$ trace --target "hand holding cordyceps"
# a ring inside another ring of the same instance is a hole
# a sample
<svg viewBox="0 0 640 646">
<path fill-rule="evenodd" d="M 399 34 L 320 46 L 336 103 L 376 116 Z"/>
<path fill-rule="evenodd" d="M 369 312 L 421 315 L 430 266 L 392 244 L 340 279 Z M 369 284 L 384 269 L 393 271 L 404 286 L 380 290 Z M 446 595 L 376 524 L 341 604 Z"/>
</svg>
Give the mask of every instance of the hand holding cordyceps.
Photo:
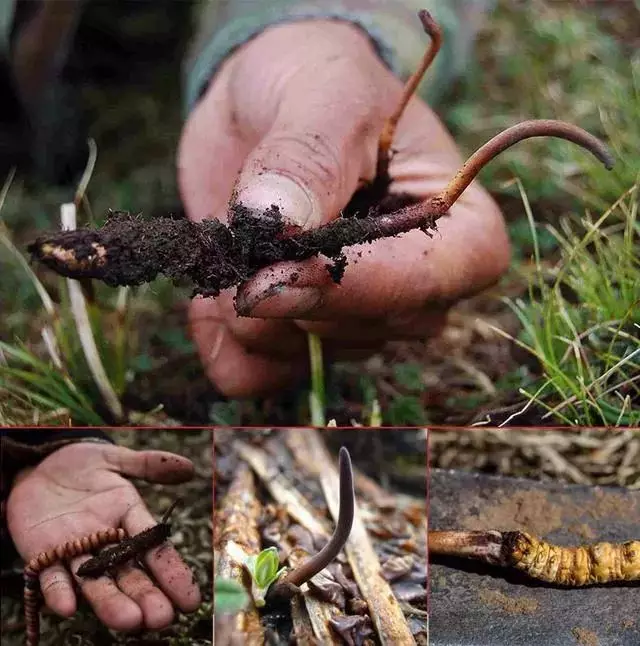
<svg viewBox="0 0 640 646">
<path fill-rule="evenodd" d="M 152 483 L 179 484 L 193 478 L 193 465 L 188 459 L 164 451 L 136 451 L 103 443 L 78 443 L 57 450 L 34 468 L 23 471 L 17 478 L 7 503 L 7 519 L 10 533 L 19 552 L 26 562 L 38 554 L 70 540 L 112 527 L 123 527 L 130 537 L 157 523 L 134 486 L 125 476 L 139 478 Z M 185 612 L 195 611 L 201 603 L 200 592 L 190 570 L 173 547 L 165 545 L 148 552 L 143 558 L 154 579 L 131 563 L 118 569 L 113 578 L 102 576 L 96 579 L 77 577 L 74 573 L 91 555 L 72 558 L 68 566 L 57 564 L 43 570 L 40 575 L 40 585 L 47 606 L 58 615 L 71 616 L 77 609 L 74 580 L 101 621 L 112 630 L 129 631 L 141 628 L 160 629 L 170 625 L 174 618 L 174 606 Z"/>
<path fill-rule="evenodd" d="M 222 66 L 184 128 L 178 159 L 180 188 L 189 218 L 197 221 L 213 217 L 225 220 L 230 198 L 260 210 L 276 203 L 290 223 L 311 229 L 337 218 L 363 179 L 371 180 L 375 173 L 378 137 L 384 122 L 398 104 L 403 84 L 382 64 L 365 33 L 350 24 L 331 21 L 310 21 L 272 27 L 240 48 Z M 472 185 L 442 220 L 433 239 L 418 231 L 347 249 L 348 267 L 340 285 L 333 284 L 322 257 L 298 263 L 284 262 L 261 271 L 238 289 L 234 308 L 234 291 L 224 292 L 218 299 L 194 299 L 191 309 L 191 327 L 209 378 L 224 393 L 238 398 L 274 392 L 305 372 L 307 361 L 306 331 L 320 335 L 330 357 L 359 358 L 378 350 L 389 340 L 427 338 L 441 330 L 449 305 L 494 283 L 509 264 L 509 244 L 502 215 L 490 196 L 478 185 Z M 392 191 L 424 198 L 442 190 L 463 161 L 453 141 L 433 112 L 420 99 L 412 99 L 401 119 L 392 146 L 394 153 L 391 163 Z"/>
</svg>

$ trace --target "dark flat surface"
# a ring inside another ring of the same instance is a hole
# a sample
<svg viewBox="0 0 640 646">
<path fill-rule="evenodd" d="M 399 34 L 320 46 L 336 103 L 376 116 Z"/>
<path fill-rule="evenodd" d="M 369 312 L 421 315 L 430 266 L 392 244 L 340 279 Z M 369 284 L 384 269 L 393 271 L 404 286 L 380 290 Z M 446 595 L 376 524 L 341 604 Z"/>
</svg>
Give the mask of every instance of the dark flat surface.
<svg viewBox="0 0 640 646">
<path fill-rule="evenodd" d="M 467 561 L 436 560 L 433 556 L 430 565 L 430 643 L 435 646 L 640 646 L 640 585 L 628 583 L 624 586 L 605 586 L 576 589 L 562 589 L 533 582 L 502 570 Z M 620 542 L 640 538 L 640 492 L 621 489 L 565 485 L 433 469 L 430 481 L 430 527 L 435 530 L 458 529 L 525 530 L 556 543 L 567 546 L 602 541 Z"/>
</svg>

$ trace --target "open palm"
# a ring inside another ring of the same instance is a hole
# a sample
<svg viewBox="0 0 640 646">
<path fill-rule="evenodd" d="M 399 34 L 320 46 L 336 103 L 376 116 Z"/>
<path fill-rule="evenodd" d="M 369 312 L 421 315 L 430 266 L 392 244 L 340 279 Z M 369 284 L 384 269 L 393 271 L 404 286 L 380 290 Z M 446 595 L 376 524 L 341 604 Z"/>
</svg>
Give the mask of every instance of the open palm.
<svg viewBox="0 0 640 646">
<path fill-rule="evenodd" d="M 188 459 L 163 451 L 135 451 L 122 447 L 98 443 L 77 443 L 58 450 L 32 469 L 23 471 L 17 478 L 7 503 L 7 519 L 10 533 L 19 552 L 25 561 L 64 542 L 110 527 L 123 527 L 130 536 L 157 523 L 146 507 L 135 487 L 125 476 L 133 477 L 156 483 L 179 484 L 193 478 L 193 465 Z M 76 590 L 78 586 L 104 624 L 113 630 L 129 631 L 141 628 L 160 629 L 170 624 L 174 617 L 174 606 L 185 612 L 194 611 L 200 604 L 200 592 L 189 569 L 174 548 L 165 545 L 147 552 L 145 562 L 153 578 L 132 563 L 122 567 L 111 577 L 106 575 L 96 579 L 83 579 L 74 574 L 80 565 L 91 557 L 84 555 L 73 559 L 67 564 L 58 564 L 41 571 L 40 583 L 46 604 L 53 611 L 63 616 L 71 616 L 77 608 Z"/>
</svg>

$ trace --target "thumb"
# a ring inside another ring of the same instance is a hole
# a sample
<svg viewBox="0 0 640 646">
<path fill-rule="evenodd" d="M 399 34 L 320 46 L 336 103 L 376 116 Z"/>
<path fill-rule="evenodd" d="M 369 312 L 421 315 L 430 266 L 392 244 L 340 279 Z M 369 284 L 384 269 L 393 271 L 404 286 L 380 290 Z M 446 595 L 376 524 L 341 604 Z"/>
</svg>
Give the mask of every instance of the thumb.
<svg viewBox="0 0 640 646">
<path fill-rule="evenodd" d="M 233 101 L 239 122 L 257 135 L 257 144 L 247 156 L 236 185 L 235 201 L 258 210 L 269 209 L 274 203 L 289 222 L 306 229 L 316 227 L 336 217 L 354 193 L 361 178 L 371 178 L 375 167 L 377 136 L 384 120 L 379 77 L 388 76 L 365 37 L 348 25 L 305 24 L 280 27 L 291 31 L 286 38 L 277 30 L 267 34 L 238 61 L 237 74 L 245 80 L 234 83 L 238 95 Z M 336 56 L 335 42 L 327 37 L 327 29 L 340 31 L 342 55 Z M 262 76 L 256 77 L 256 69 L 265 70 L 264 59 L 279 63 L 268 65 Z M 290 41 L 300 39 L 300 48 Z"/>
<path fill-rule="evenodd" d="M 127 476 L 143 479 L 148 482 L 164 484 L 179 484 L 191 480 L 194 475 L 194 467 L 192 462 L 186 458 L 169 452 L 154 450 L 148 450 L 136 451 L 125 447 L 109 446 L 103 453 L 103 458 L 106 463 L 106 467 Z"/>
</svg>

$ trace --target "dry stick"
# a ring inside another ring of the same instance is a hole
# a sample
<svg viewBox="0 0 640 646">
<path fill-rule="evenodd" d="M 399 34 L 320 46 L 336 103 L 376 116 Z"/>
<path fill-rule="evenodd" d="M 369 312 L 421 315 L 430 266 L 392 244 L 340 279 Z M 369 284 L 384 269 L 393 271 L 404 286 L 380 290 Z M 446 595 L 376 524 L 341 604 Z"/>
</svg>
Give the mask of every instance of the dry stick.
<svg viewBox="0 0 640 646">
<path fill-rule="evenodd" d="M 521 571 L 531 578 L 558 585 L 572 587 L 631 581 L 640 581 L 640 541 L 634 540 L 616 544 L 603 542 L 575 547 L 565 547 L 552 544 L 521 531 L 430 531 L 428 535 L 428 554 L 475 559 L 494 566 L 511 567 Z"/>
<path fill-rule="evenodd" d="M 352 528 L 355 509 L 355 499 L 353 483 L 353 474 L 349 452 L 345 447 L 341 447 L 339 454 L 339 471 L 340 475 L 339 496 L 340 501 L 338 518 L 334 532 L 329 541 L 318 553 L 288 573 L 271 586 L 269 593 L 275 596 L 291 596 L 293 590 L 309 580 L 314 576 L 327 567 L 340 552 L 346 543 Z"/>
<path fill-rule="evenodd" d="M 397 125 L 410 99 L 415 92 L 422 78 L 439 52 L 442 42 L 442 31 L 429 12 L 421 9 L 418 14 L 425 32 L 429 35 L 431 40 L 419 67 L 406 82 L 400 101 L 396 109 L 385 123 L 379 138 L 376 177 L 381 179 L 386 184 L 389 180 L 390 149 L 394 138 Z"/>
<path fill-rule="evenodd" d="M 260 537 L 258 527 L 259 518 L 262 512 L 262 507 L 256 496 L 254 476 L 247 464 L 241 463 L 221 504 L 216 516 L 216 527 L 221 526 L 216 541 L 215 551 L 217 556 L 215 576 L 235 580 L 243 584 L 243 560 L 250 555 L 257 555 L 260 551 Z M 229 646 L 239 634 L 245 646 L 261 646 L 264 642 L 264 633 L 256 608 L 251 607 L 231 617 L 222 617 L 216 616 L 214 629 L 220 646 Z"/>
<path fill-rule="evenodd" d="M 317 519 L 315 511 L 308 501 L 298 492 L 293 482 L 282 474 L 277 468 L 270 468 L 267 453 L 263 450 L 240 440 L 235 440 L 233 444 L 234 449 L 242 459 L 248 463 L 264 484 L 278 504 L 284 508 L 288 515 L 312 533 L 327 538 L 329 534 L 324 523 Z"/>
</svg>

